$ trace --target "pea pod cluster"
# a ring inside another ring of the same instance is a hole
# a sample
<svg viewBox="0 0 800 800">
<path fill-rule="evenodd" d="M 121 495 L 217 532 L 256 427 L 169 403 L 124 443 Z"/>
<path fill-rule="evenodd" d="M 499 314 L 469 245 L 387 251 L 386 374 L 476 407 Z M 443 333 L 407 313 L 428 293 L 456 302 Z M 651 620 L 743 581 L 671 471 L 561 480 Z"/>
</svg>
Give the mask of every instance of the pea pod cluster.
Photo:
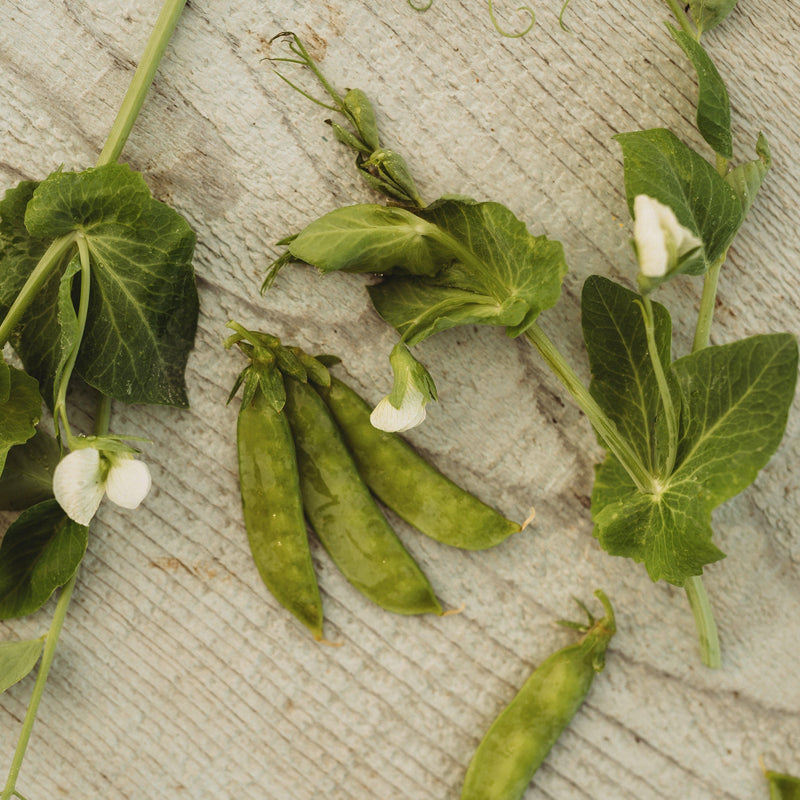
<svg viewBox="0 0 800 800">
<path fill-rule="evenodd" d="M 237 427 L 240 487 L 245 525 L 253 557 L 264 583 L 276 599 L 311 631 L 316 639 L 322 639 L 323 610 L 307 534 L 306 521 L 349 582 L 366 597 L 386 610 L 402 614 L 443 613 L 430 583 L 397 536 L 377 504 L 373 493 L 403 518 L 437 540 L 473 550 L 493 546 L 520 528 L 440 474 L 398 437 L 369 427 L 369 407 L 356 393 L 330 375 L 327 367 L 339 359 L 310 356 L 300 349 L 284 347 L 274 335 L 249 331 L 232 321 L 228 326 L 237 332 L 226 340 L 226 347 L 237 346 L 250 362 L 237 378 L 228 402 L 243 388 Z"/>
<path fill-rule="evenodd" d="M 606 649 L 616 630 L 613 608 L 604 593 L 598 590 L 596 594 L 605 608 L 606 616 L 597 621 L 581 603 L 588 616 L 588 624 L 562 623 L 585 633 L 580 641 L 549 656 L 532 674 L 511 702 L 494 721 L 476 751 L 467 770 L 460 800 L 519 800 L 547 754 L 580 707 L 588 693 L 596 673 L 604 669 Z"/>
</svg>

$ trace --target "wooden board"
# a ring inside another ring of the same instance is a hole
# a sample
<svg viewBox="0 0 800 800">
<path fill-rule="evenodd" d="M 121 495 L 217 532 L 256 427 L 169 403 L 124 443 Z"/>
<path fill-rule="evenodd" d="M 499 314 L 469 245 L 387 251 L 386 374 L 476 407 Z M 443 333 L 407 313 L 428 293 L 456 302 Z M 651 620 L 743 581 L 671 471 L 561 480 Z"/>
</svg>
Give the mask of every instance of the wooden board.
<svg viewBox="0 0 800 800">
<path fill-rule="evenodd" d="M 661 24 L 668 9 L 655 0 L 573 0 L 567 34 L 558 27 L 558 2 L 536 3 L 537 24 L 525 39 L 504 39 L 492 28 L 485 3 L 438 0 L 423 14 L 402 3 L 327 0 L 323 3 L 192 0 L 181 21 L 123 157 L 144 174 L 155 195 L 184 213 L 198 234 L 196 266 L 201 300 L 200 330 L 188 370 L 190 410 L 114 406 L 112 430 L 144 436 L 155 488 L 136 513 L 102 505 L 17 788 L 30 800 L 73 798 L 424 800 L 457 798 L 467 763 L 485 728 L 539 661 L 573 637 L 552 622 L 575 615 L 571 595 L 587 599 L 602 586 L 618 607 L 619 632 L 589 699 L 537 775 L 525 799 L 750 800 L 767 796 L 758 756 L 775 769 L 800 772 L 800 539 L 797 533 L 800 414 L 793 413 L 783 445 L 752 487 L 716 512 L 717 541 L 729 558 L 707 570 L 706 582 L 720 627 L 724 667 L 712 672 L 699 663 L 691 617 L 682 590 L 651 582 L 642 567 L 605 555 L 593 541 L 588 506 L 593 466 L 601 454 L 588 424 L 531 348 L 492 329 L 463 328 L 439 335 L 418 349 L 437 380 L 441 401 L 409 438 L 445 472 L 517 519 L 536 507 L 536 524 L 489 553 L 450 550 L 396 523 L 447 607 L 464 610 L 446 618 L 398 618 L 370 606 L 340 576 L 320 546 L 313 544 L 327 616 L 326 635 L 341 647 L 319 646 L 267 595 L 249 555 L 239 507 L 234 433 L 237 403 L 224 404 L 242 359 L 222 348 L 226 320 L 271 331 L 287 342 L 344 357 L 341 374 L 375 403 L 391 386 L 387 355 L 396 337 L 371 309 L 359 276 L 319 277 L 311 268 L 287 268 L 264 298 L 257 289 L 279 239 L 339 205 L 373 200 L 323 121 L 329 113 L 307 102 L 274 76 L 268 62 L 270 36 L 287 29 L 300 33 L 336 87 L 362 87 L 376 104 L 386 144 L 405 154 L 426 200 L 450 191 L 503 202 L 538 232 L 564 241 L 570 269 L 561 303 L 540 321 L 583 377 L 589 377 L 579 327 L 579 287 L 592 272 L 631 282 L 635 272 L 616 132 L 667 126 L 700 150 L 704 146 L 693 126 L 694 76 Z M 0 0 L 0 177 L 3 186 L 94 163 L 158 12 L 157 0 L 126 4 L 107 0 Z M 740 0 L 740 9 L 706 41 L 731 91 L 737 158 L 751 158 L 758 131 L 766 132 L 776 165 L 733 248 L 721 281 L 712 341 L 722 343 L 755 333 L 797 329 L 800 294 L 800 106 L 800 17 L 790 0 Z M 662 290 L 675 322 L 674 351 L 688 352 L 700 284 L 681 279 Z M 34 680 L 30 676 L 0 698 L 0 768 L 9 763 Z M 53 605 L 32 618 L 0 623 L 0 640 L 45 632 Z M 92 400 L 77 394 L 76 426 L 89 426 Z M 525 23 L 510 3 L 495 10 L 506 28 Z"/>
</svg>

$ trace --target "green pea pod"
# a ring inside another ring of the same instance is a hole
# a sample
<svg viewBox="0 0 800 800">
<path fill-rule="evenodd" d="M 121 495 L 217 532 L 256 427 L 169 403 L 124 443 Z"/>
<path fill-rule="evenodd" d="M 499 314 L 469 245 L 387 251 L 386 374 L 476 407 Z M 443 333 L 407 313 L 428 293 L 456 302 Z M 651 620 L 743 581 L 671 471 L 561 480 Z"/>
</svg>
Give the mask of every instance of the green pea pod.
<svg viewBox="0 0 800 800">
<path fill-rule="evenodd" d="M 442 609 L 427 579 L 387 522 L 362 480 L 333 419 L 324 402 L 311 386 L 286 378 L 287 411 L 296 446 L 304 508 L 311 525 L 336 564 L 352 585 L 373 602 L 390 611 L 401 614 L 442 613 Z"/>
<path fill-rule="evenodd" d="M 770 800 L 800 800 L 800 779 L 792 776 L 767 770 L 765 776 L 769 782 L 770 796 Z"/>
<path fill-rule="evenodd" d="M 606 648 L 616 629 L 613 610 L 606 596 L 599 589 L 595 594 L 606 608 L 607 616 L 596 621 L 589 614 L 589 625 L 581 628 L 586 633 L 580 642 L 560 650 L 548 657 L 528 679 L 516 696 L 494 722 L 480 744 L 468 768 L 460 800 L 519 800 L 547 754 L 585 699 L 596 672 L 603 668 Z"/>
<path fill-rule="evenodd" d="M 252 553 L 262 579 L 275 598 L 310 630 L 317 641 L 322 638 L 323 613 L 319 591 L 311 558 L 301 499 L 299 477 L 292 434 L 285 413 L 277 411 L 260 389 L 256 389 L 251 403 L 243 403 L 238 416 L 237 432 L 240 485 L 245 524 Z"/>
<path fill-rule="evenodd" d="M 338 425 L 365 482 L 378 498 L 401 517 L 426 535 L 448 545 L 474 550 L 492 547 L 520 530 L 520 525 L 507 519 L 444 476 L 424 459 L 400 436 L 375 429 L 370 422 L 370 407 L 359 395 L 339 380 L 332 378 L 330 390 L 319 389 Z"/>
</svg>

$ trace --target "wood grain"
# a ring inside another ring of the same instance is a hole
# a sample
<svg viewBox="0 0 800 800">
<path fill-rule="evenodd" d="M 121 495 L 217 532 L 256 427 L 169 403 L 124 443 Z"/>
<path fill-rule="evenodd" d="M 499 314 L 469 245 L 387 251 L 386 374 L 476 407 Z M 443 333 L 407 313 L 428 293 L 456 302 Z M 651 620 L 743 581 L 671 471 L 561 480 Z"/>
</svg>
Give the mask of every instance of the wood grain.
<svg viewBox="0 0 800 800">
<path fill-rule="evenodd" d="M 587 503 L 598 449 L 589 426 L 529 346 L 493 330 L 466 328 L 444 333 L 418 348 L 439 386 L 441 401 L 409 438 L 445 472 L 515 518 L 537 507 L 535 526 L 490 552 L 461 554 L 394 522 L 446 605 L 464 612 L 440 619 L 398 618 L 366 605 L 314 542 L 329 638 L 342 647 L 318 646 L 267 594 L 250 559 L 239 507 L 234 436 L 236 408 L 224 403 L 241 362 L 221 347 L 227 319 L 271 331 L 291 343 L 344 357 L 343 376 L 375 402 L 391 385 L 387 357 L 395 337 L 369 308 L 362 279 L 287 268 L 264 299 L 257 288 L 280 238 L 339 205 L 376 199 L 359 183 L 349 154 L 333 144 L 324 111 L 303 100 L 275 77 L 265 59 L 272 34 L 290 28 L 303 36 L 337 87 L 359 86 L 375 101 L 386 144 L 404 153 L 426 199 L 451 191 L 503 202 L 538 232 L 563 240 L 571 269 L 561 303 L 541 320 L 583 377 L 588 373 L 579 330 L 579 286 L 593 272 L 630 282 L 634 273 L 617 131 L 669 126 L 699 150 L 704 146 L 693 126 L 694 77 L 661 25 L 667 9 L 655 0 L 572 0 L 568 35 L 557 26 L 558 3 L 536 4 L 537 24 L 524 40 L 503 39 L 492 28 L 484 4 L 439 0 L 424 14 L 405 5 L 332 0 L 322 3 L 191 0 L 122 157 L 143 173 L 156 196 L 182 212 L 196 230 L 201 326 L 188 371 L 190 410 L 115 406 L 113 430 L 147 437 L 155 490 L 135 514 L 104 505 L 98 516 L 18 788 L 29 800 L 155 798 L 206 800 L 424 800 L 457 798 L 466 765 L 485 728 L 537 663 L 572 637 L 551 623 L 574 612 L 571 599 L 603 587 L 618 607 L 620 629 L 589 699 L 539 772 L 525 800 L 765 799 L 759 754 L 775 769 L 800 772 L 800 540 L 797 533 L 800 415 L 793 413 L 785 441 L 754 486 L 715 513 L 719 544 L 729 555 L 706 578 L 723 642 L 723 669 L 712 673 L 699 664 L 690 614 L 682 591 L 650 582 L 642 568 L 602 553 L 593 542 Z M 158 1 L 124 4 L 108 0 L 0 0 L 0 176 L 4 185 L 94 163 L 158 11 Z M 800 302 L 800 116 L 799 15 L 790 0 L 741 0 L 737 12 L 706 39 L 731 93 L 738 158 L 750 158 L 759 129 L 771 142 L 776 164 L 732 252 L 721 282 L 713 342 L 796 327 Z M 676 353 L 688 351 L 699 294 L 699 284 L 685 279 L 662 290 L 674 317 Z M 9 761 L 33 683 L 29 677 L 0 698 L 0 764 Z M 42 633 L 53 605 L 33 618 L 0 623 L 0 640 Z M 76 425 L 89 427 L 92 402 L 77 392 Z M 496 9 L 506 28 L 521 20 L 510 3 Z"/>
</svg>

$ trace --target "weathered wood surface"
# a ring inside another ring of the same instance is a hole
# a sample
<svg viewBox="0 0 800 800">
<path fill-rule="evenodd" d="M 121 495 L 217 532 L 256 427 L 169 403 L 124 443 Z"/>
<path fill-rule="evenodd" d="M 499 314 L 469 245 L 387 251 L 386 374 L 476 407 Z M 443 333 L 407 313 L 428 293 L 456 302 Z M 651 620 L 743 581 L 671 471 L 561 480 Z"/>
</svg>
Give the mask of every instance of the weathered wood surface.
<svg viewBox="0 0 800 800">
<path fill-rule="evenodd" d="M 113 430 L 145 436 L 155 487 L 143 508 L 133 514 L 102 506 L 18 787 L 29 800 L 64 798 L 423 800 L 457 797 L 464 770 L 484 729 L 540 659 L 572 638 L 552 621 L 573 614 L 572 599 L 602 586 L 618 605 L 619 633 L 586 705 L 553 750 L 525 798 L 751 800 L 768 795 L 757 762 L 800 773 L 800 538 L 797 533 L 800 413 L 791 417 L 786 440 L 754 486 L 715 513 L 719 544 L 729 557 L 706 572 L 723 644 L 723 669 L 710 672 L 699 664 L 690 613 L 682 591 L 649 580 L 643 568 L 605 555 L 593 542 L 587 505 L 598 448 L 588 425 L 530 347 L 495 330 L 466 328 L 440 335 L 419 349 L 437 379 L 442 401 L 410 438 L 446 472 L 518 519 L 537 507 L 535 526 L 489 553 L 451 551 L 397 524 L 445 604 L 464 613 L 440 619 L 396 618 L 371 607 L 341 578 L 320 546 L 314 546 L 332 647 L 319 646 L 266 594 L 250 558 L 238 501 L 234 433 L 236 407 L 224 402 L 241 361 L 220 346 L 228 318 L 274 332 L 289 342 L 344 357 L 344 374 L 373 402 L 388 390 L 392 333 L 369 308 L 362 279 L 287 268 L 264 299 L 257 289 L 277 239 L 338 205 L 372 199 L 322 121 L 327 113 L 296 96 L 263 62 L 272 34 L 290 28 L 304 37 L 336 86 L 361 86 L 376 103 L 386 143 L 405 153 L 426 199 L 451 191 L 506 203 L 536 231 L 563 240 L 571 268 L 562 302 L 541 321 L 586 378 L 579 328 L 579 287 L 590 272 L 630 281 L 634 273 L 616 132 L 666 125 L 700 148 L 693 124 L 694 78 L 660 23 L 667 11 L 657 0 L 573 0 L 569 35 L 558 29 L 556 1 L 536 3 L 537 25 L 524 40 L 503 39 L 492 29 L 484 3 L 438 0 L 422 14 L 402 3 L 327 0 L 323 3 L 194 0 L 185 12 L 124 156 L 195 227 L 202 320 L 188 375 L 191 410 L 114 407 Z M 0 176 L 4 185 L 94 163 L 157 13 L 158 1 L 123 4 L 108 0 L 0 0 Z M 740 0 L 740 9 L 707 41 L 731 91 L 738 158 L 749 158 L 759 129 L 771 141 L 776 164 L 734 248 L 722 279 L 712 340 L 720 343 L 758 332 L 796 330 L 800 290 L 799 15 L 791 0 Z M 33 682 L 31 676 L 0 698 L 0 763 L 9 762 Z M 688 351 L 699 285 L 685 280 L 663 290 L 676 325 L 675 352 Z M 0 624 L 0 639 L 44 632 L 52 605 L 35 617 Z M 506 27 L 520 21 L 509 4 L 497 10 Z"/>
</svg>

